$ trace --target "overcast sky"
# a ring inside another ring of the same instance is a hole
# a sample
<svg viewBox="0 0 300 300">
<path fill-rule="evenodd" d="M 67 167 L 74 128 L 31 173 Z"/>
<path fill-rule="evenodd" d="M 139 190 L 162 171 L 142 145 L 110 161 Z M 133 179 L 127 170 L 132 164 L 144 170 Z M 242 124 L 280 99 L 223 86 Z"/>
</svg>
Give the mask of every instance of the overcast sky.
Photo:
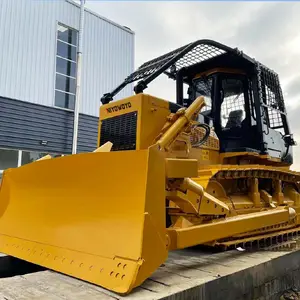
<svg viewBox="0 0 300 300">
<path fill-rule="evenodd" d="M 156 1 L 152 2 L 140 1 L 91 1 L 87 0 L 86 5 L 95 12 L 120 24 L 131 28 L 135 33 L 135 64 L 136 68 L 144 62 L 195 40 L 206 38 L 213 39 L 233 47 L 237 47 L 250 56 L 255 58 L 268 66 L 279 74 L 282 85 L 290 120 L 290 125 L 296 140 L 300 141 L 300 16 L 300 3 L 284 1 L 280 2 L 191 2 L 187 1 L 173 2 Z M 175 96 L 173 84 L 166 79 L 144 91 L 164 98 L 173 101 Z M 300 145 L 294 148 L 294 169 L 300 170 Z"/>
</svg>

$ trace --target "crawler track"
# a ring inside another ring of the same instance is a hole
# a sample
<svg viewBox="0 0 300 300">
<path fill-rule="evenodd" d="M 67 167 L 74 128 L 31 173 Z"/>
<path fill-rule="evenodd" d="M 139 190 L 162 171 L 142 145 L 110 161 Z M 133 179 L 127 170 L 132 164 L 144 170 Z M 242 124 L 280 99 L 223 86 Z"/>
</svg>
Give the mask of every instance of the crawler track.
<svg viewBox="0 0 300 300">
<path fill-rule="evenodd" d="M 259 230 L 248 232 L 235 236 L 217 241 L 215 241 L 214 246 L 221 247 L 225 249 L 228 249 L 240 247 L 253 247 L 254 245 L 257 247 L 274 246 L 296 236 L 300 235 L 300 196 L 299 191 L 300 173 L 269 166 L 254 165 L 252 166 L 220 166 L 220 168 L 213 168 L 199 171 L 208 177 L 207 174 L 211 173 L 211 177 L 207 184 L 208 186 L 211 181 L 216 181 L 222 185 L 226 193 L 229 205 L 234 209 L 235 205 L 234 201 L 231 199 L 234 193 L 241 193 L 241 191 L 233 188 L 228 189 L 228 186 L 233 186 L 239 180 L 244 180 L 245 183 L 249 179 L 257 178 L 260 186 L 263 188 L 268 188 L 263 186 L 263 185 L 267 178 L 269 181 L 268 191 L 274 200 L 274 191 L 272 187 L 275 182 L 280 182 L 281 191 L 283 199 L 282 205 L 287 205 L 295 209 L 297 215 L 292 221 L 282 224 L 263 228 Z M 261 198 L 261 207 L 256 208 L 252 208 L 252 210 L 275 209 L 279 204 L 275 202 L 265 203 Z M 290 186 L 294 189 L 295 199 L 290 199 L 285 192 L 285 186 Z M 249 190 L 244 185 L 244 197 L 246 197 Z M 243 213 L 247 213 L 245 209 Z M 238 210 L 235 211 L 239 214 Z"/>
</svg>

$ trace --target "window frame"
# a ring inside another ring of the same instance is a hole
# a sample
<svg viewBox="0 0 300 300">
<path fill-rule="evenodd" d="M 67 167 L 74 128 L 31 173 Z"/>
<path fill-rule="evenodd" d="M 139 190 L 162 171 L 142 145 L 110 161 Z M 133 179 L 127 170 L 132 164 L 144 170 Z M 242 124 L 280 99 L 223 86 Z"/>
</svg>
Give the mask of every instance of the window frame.
<svg viewBox="0 0 300 300">
<path fill-rule="evenodd" d="M 55 93 L 57 92 L 66 94 L 71 95 L 75 97 L 75 102 L 76 100 L 76 95 L 65 91 L 60 91 L 62 90 L 55 89 L 54 92 L 54 96 L 55 98 Z M 68 111 L 74 112 L 74 109 L 61 107 L 56 105 L 53 107 L 60 109 Z M 74 102 L 74 106 L 75 108 L 75 104 Z"/>
<path fill-rule="evenodd" d="M 64 59 L 68 60 L 72 62 L 77 63 L 77 59 L 76 54 L 77 56 L 77 52 L 76 50 L 75 53 L 75 60 L 70 59 L 72 58 L 64 57 L 62 56 L 57 53 L 57 49 L 58 50 L 56 47 L 56 56 L 57 56 Z M 77 48 L 78 47 L 71 44 L 65 42 L 61 40 L 57 39 L 57 45 L 59 41 L 59 43 L 63 43 L 67 45 L 68 46 L 75 48 L 75 51 Z"/>
<path fill-rule="evenodd" d="M 43 152 L 41 151 L 23 150 L 18 149 L 10 148 L 1 147 L 0 150 L 5 150 L 16 151 L 18 153 L 17 160 L 17 166 L 11 168 L 17 168 L 24 165 L 23 163 L 22 165 L 22 156 L 23 152 L 34 152 L 43 153 Z M 0 169 L 0 183 L 1 183 L 3 172 L 7 169 Z M 58 156 L 64 156 L 64 154 L 52 153 L 53 154 L 57 155 Z M 44 152 L 45 153 L 52 154 L 47 152 L 46 152 Z"/>
<path fill-rule="evenodd" d="M 228 128 L 226 126 L 226 125 L 228 121 L 230 113 L 231 112 L 236 110 L 236 108 L 243 111 L 243 116 L 242 121 L 246 120 L 248 116 L 246 106 L 246 93 L 247 93 L 245 89 L 245 78 L 244 78 L 240 76 L 221 76 L 220 81 L 220 87 L 224 92 L 223 84 L 224 80 L 231 80 L 240 81 L 241 87 L 242 87 L 242 91 L 241 93 L 237 95 L 233 95 L 225 97 L 224 93 L 220 99 L 220 124 L 222 129 Z M 223 107 L 226 112 L 227 116 L 223 119 L 224 114 L 222 114 Z M 236 103 L 234 104 L 235 101 L 241 103 Z M 242 96 L 242 99 L 239 98 Z M 223 120 L 224 120 L 224 124 L 223 125 Z"/>
<path fill-rule="evenodd" d="M 75 77 L 65 74 L 58 72 L 57 71 L 57 58 L 63 59 L 70 62 L 75 63 L 75 67 L 77 71 L 77 59 L 78 39 L 78 30 L 61 22 L 57 21 L 55 24 L 56 39 L 55 40 L 55 48 L 54 73 L 54 81 L 53 86 L 54 84 L 53 93 L 53 107 L 63 110 L 67 111 L 74 112 L 75 109 L 63 107 L 56 105 L 56 91 L 67 94 L 72 95 L 76 98 L 76 79 L 77 81 L 76 75 L 77 75 L 75 71 Z M 75 93 L 71 93 L 69 92 L 56 89 L 56 76 L 57 74 L 73 79 L 75 79 Z M 58 26 L 62 26 L 75 31 L 77 32 L 77 41 L 76 45 L 72 44 L 69 43 L 58 38 Z M 62 42 L 66 44 L 76 48 L 76 58 L 74 62 L 73 60 L 57 55 L 57 52 L 58 42 Z"/>
<path fill-rule="evenodd" d="M 74 93 L 69 91 L 65 91 L 58 88 L 56 88 L 56 80 L 55 83 L 55 90 L 58 91 L 62 92 L 76 96 L 76 78 L 70 77 L 72 76 L 67 76 L 63 74 L 56 72 L 57 73 L 55 74 L 63 77 L 71 79 L 69 82 L 70 82 L 70 84 L 69 88 L 71 89 L 72 81 L 73 80 L 75 81 L 73 87 L 75 90 L 75 92 Z M 57 80 L 57 75 L 56 77 L 55 79 Z"/>
<path fill-rule="evenodd" d="M 21 150 L 8 148 L 2 147 L 0 149 L 1 150 L 16 151 L 18 155 L 17 156 L 17 167 L 21 166 L 21 161 L 22 157 Z M 5 170 L 6 169 L 0 169 L 0 174 L 2 175 Z M 1 179 L 0 181 L 1 183 Z"/>
<path fill-rule="evenodd" d="M 77 32 L 78 34 L 78 30 L 72 27 L 62 23 L 62 22 L 57 21 L 56 24 L 57 22 L 56 30 L 56 34 L 58 31 L 58 27 L 61 26 L 66 28 Z M 58 35 L 55 36 L 57 36 L 57 40 L 61 41 L 67 44 L 77 47 L 78 45 L 78 36 L 77 34 L 76 45 L 65 41 L 61 39 L 58 38 Z"/>
</svg>

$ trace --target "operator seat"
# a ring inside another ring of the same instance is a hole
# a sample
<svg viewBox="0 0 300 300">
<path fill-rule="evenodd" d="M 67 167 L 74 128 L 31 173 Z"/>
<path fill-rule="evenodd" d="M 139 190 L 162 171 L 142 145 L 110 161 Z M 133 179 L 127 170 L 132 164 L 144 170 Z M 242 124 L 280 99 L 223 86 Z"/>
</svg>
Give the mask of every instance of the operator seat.
<svg viewBox="0 0 300 300">
<path fill-rule="evenodd" d="M 242 134 L 242 126 L 243 110 L 236 110 L 230 112 L 226 126 L 223 128 L 222 133 L 223 137 L 228 138 L 234 138 L 232 139 L 240 138 Z"/>
<path fill-rule="evenodd" d="M 226 125 L 225 128 L 230 128 L 228 129 L 239 127 L 241 127 L 242 123 L 243 114 L 243 110 L 235 110 L 230 112 L 228 120 Z"/>
<path fill-rule="evenodd" d="M 226 124 L 225 128 L 222 128 L 221 133 L 221 147 L 223 151 L 231 151 L 228 149 L 236 149 L 242 147 L 243 142 L 242 139 L 243 135 L 242 124 L 243 114 L 243 110 L 236 110 L 230 112 L 228 118 L 227 124 Z"/>
</svg>

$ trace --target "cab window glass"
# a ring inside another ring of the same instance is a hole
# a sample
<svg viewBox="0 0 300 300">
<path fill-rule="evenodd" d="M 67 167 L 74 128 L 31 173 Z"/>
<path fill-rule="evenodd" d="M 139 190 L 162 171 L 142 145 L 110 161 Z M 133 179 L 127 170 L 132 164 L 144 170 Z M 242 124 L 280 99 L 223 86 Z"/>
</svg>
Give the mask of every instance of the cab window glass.
<svg viewBox="0 0 300 300">
<path fill-rule="evenodd" d="M 221 124 L 223 128 L 227 128 L 238 127 L 242 126 L 242 121 L 246 118 L 245 107 L 244 90 L 242 81 L 238 79 L 222 79 L 222 86 L 221 93 L 222 97 L 221 114 Z"/>
</svg>

